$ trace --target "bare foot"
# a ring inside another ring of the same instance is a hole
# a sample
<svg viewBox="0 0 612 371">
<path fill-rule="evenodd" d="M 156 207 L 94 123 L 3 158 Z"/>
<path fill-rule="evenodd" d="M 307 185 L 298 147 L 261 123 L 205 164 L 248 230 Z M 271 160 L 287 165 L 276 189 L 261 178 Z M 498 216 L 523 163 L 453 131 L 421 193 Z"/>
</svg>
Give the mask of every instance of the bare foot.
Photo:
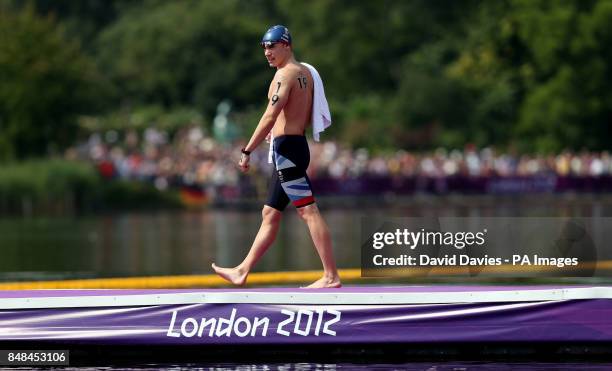
<svg viewBox="0 0 612 371">
<path fill-rule="evenodd" d="M 219 276 L 235 285 L 241 286 L 245 284 L 249 272 L 245 272 L 238 268 L 225 268 L 219 267 L 212 263 L 212 268 Z"/>
<path fill-rule="evenodd" d="M 340 278 L 337 276 L 333 278 L 329 278 L 324 276 L 318 280 L 306 287 L 302 287 L 307 289 L 312 288 L 340 288 L 341 286 Z"/>
</svg>

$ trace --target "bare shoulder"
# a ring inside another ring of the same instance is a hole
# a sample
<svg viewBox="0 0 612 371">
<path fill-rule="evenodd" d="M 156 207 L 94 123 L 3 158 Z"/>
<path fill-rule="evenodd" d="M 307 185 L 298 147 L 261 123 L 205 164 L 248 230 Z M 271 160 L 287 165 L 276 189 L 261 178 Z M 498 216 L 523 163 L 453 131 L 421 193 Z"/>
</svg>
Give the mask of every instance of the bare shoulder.
<svg viewBox="0 0 612 371">
<path fill-rule="evenodd" d="M 277 71 L 274 77 L 274 81 L 289 81 L 296 77 L 300 74 L 300 69 L 296 67 L 292 66 L 288 66 L 284 68 Z"/>
<path fill-rule="evenodd" d="M 310 70 L 307 66 L 303 65 L 299 65 L 301 66 L 301 74 L 306 76 L 312 79 L 312 75 Z"/>
</svg>

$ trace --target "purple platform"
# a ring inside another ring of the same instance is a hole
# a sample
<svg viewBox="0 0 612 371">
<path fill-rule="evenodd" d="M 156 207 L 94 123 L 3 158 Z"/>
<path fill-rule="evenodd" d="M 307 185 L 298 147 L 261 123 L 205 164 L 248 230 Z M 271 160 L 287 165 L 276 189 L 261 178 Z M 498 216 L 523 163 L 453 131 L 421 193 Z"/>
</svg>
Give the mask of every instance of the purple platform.
<svg viewBox="0 0 612 371">
<path fill-rule="evenodd" d="M 472 342 L 540 342 L 551 341 L 574 342 L 612 342 L 612 287 L 574 286 L 421 286 L 387 287 L 365 286 L 326 290 L 308 290 L 287 288 L 179 290 L 37 290 L 0 292 L 0 341 L 43 341 L 85 344 L 229 344 L 268 344 L 281 343 L 308 344 Z"/>
</svg>

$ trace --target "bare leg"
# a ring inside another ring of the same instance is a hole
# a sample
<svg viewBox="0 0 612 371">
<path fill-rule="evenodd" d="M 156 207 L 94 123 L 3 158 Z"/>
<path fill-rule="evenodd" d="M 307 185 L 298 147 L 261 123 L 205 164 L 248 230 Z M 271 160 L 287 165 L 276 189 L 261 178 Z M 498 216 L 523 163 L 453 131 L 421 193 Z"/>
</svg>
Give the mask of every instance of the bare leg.
<svg viewBox="0 0 612 371">
<path fill-rule="evenodd" d="M 219 267 L 212 263 L 212 267 L 219 276 L 236 285 L 243 285 L 246 281 L 248 275 L 251 269 L 267 250 L 275 240 L 280 224 L 282 213 L 275 209 L 266 205 L 262 211 L 262 223 L 249 252 L 243 261 L 237 266 L 233 268 L 225 268 Z"/>
<path fill-rule="evenodd" d="M 331 238 L 328 227 L 321 215 L 315 203 L 307 206 L 297 209 L 299 215 L 307 224 L 314 244 L 318 254 L 322 262 L 324 270 L 324 276 L 310 285 L 306 288 L 336 288 L 341 286 L 341 284 L 333 254 L 332 247 Z"/>
</svg>

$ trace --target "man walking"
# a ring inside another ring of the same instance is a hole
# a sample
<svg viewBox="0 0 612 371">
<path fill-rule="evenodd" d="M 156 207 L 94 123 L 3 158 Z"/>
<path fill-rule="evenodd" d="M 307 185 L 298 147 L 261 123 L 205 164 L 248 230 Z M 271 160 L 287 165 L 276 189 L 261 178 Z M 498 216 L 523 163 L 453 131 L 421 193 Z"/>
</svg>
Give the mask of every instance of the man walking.
<svg viewBox="0 0 612 371">
<path fill-rule="evenodd" d="M 324 272 L 323 277 L 311 284 L 308 288 L 335 288 L 341 285 L 334 258 L 329 230 L 317 207 L 306 171 L 310 161 L 309 150 L 305 135 L 305 129 L 311 122 L 313 115 L 314 87 L 315 83 L 310 68 L 296 61 L 293 55 L 289 30 L 281 25 L 271 27 L 264 35 L 261 44 L 265 51 L 265 56 L 270 66 L 278 69 L 268 91 L 269 102 L 265 111 L 247 145 L 243 149 L 238 165 L 243 172 L 247 172 L 249 168 L 250 154 L 271 132 L 274 169 L 267 201 L 262 210 L 262 223 L 249 252 L 241 264 L 233 268 L 222 268 L 211 264 L 217 274 L 236 285 L 244 284 L 251 269 L 273 243 L 279 228 L 282 212 L 290 202 L 295 206 L 299 216 L 306 222 L 316 249 L 322 261 Z"/>
</svg>

